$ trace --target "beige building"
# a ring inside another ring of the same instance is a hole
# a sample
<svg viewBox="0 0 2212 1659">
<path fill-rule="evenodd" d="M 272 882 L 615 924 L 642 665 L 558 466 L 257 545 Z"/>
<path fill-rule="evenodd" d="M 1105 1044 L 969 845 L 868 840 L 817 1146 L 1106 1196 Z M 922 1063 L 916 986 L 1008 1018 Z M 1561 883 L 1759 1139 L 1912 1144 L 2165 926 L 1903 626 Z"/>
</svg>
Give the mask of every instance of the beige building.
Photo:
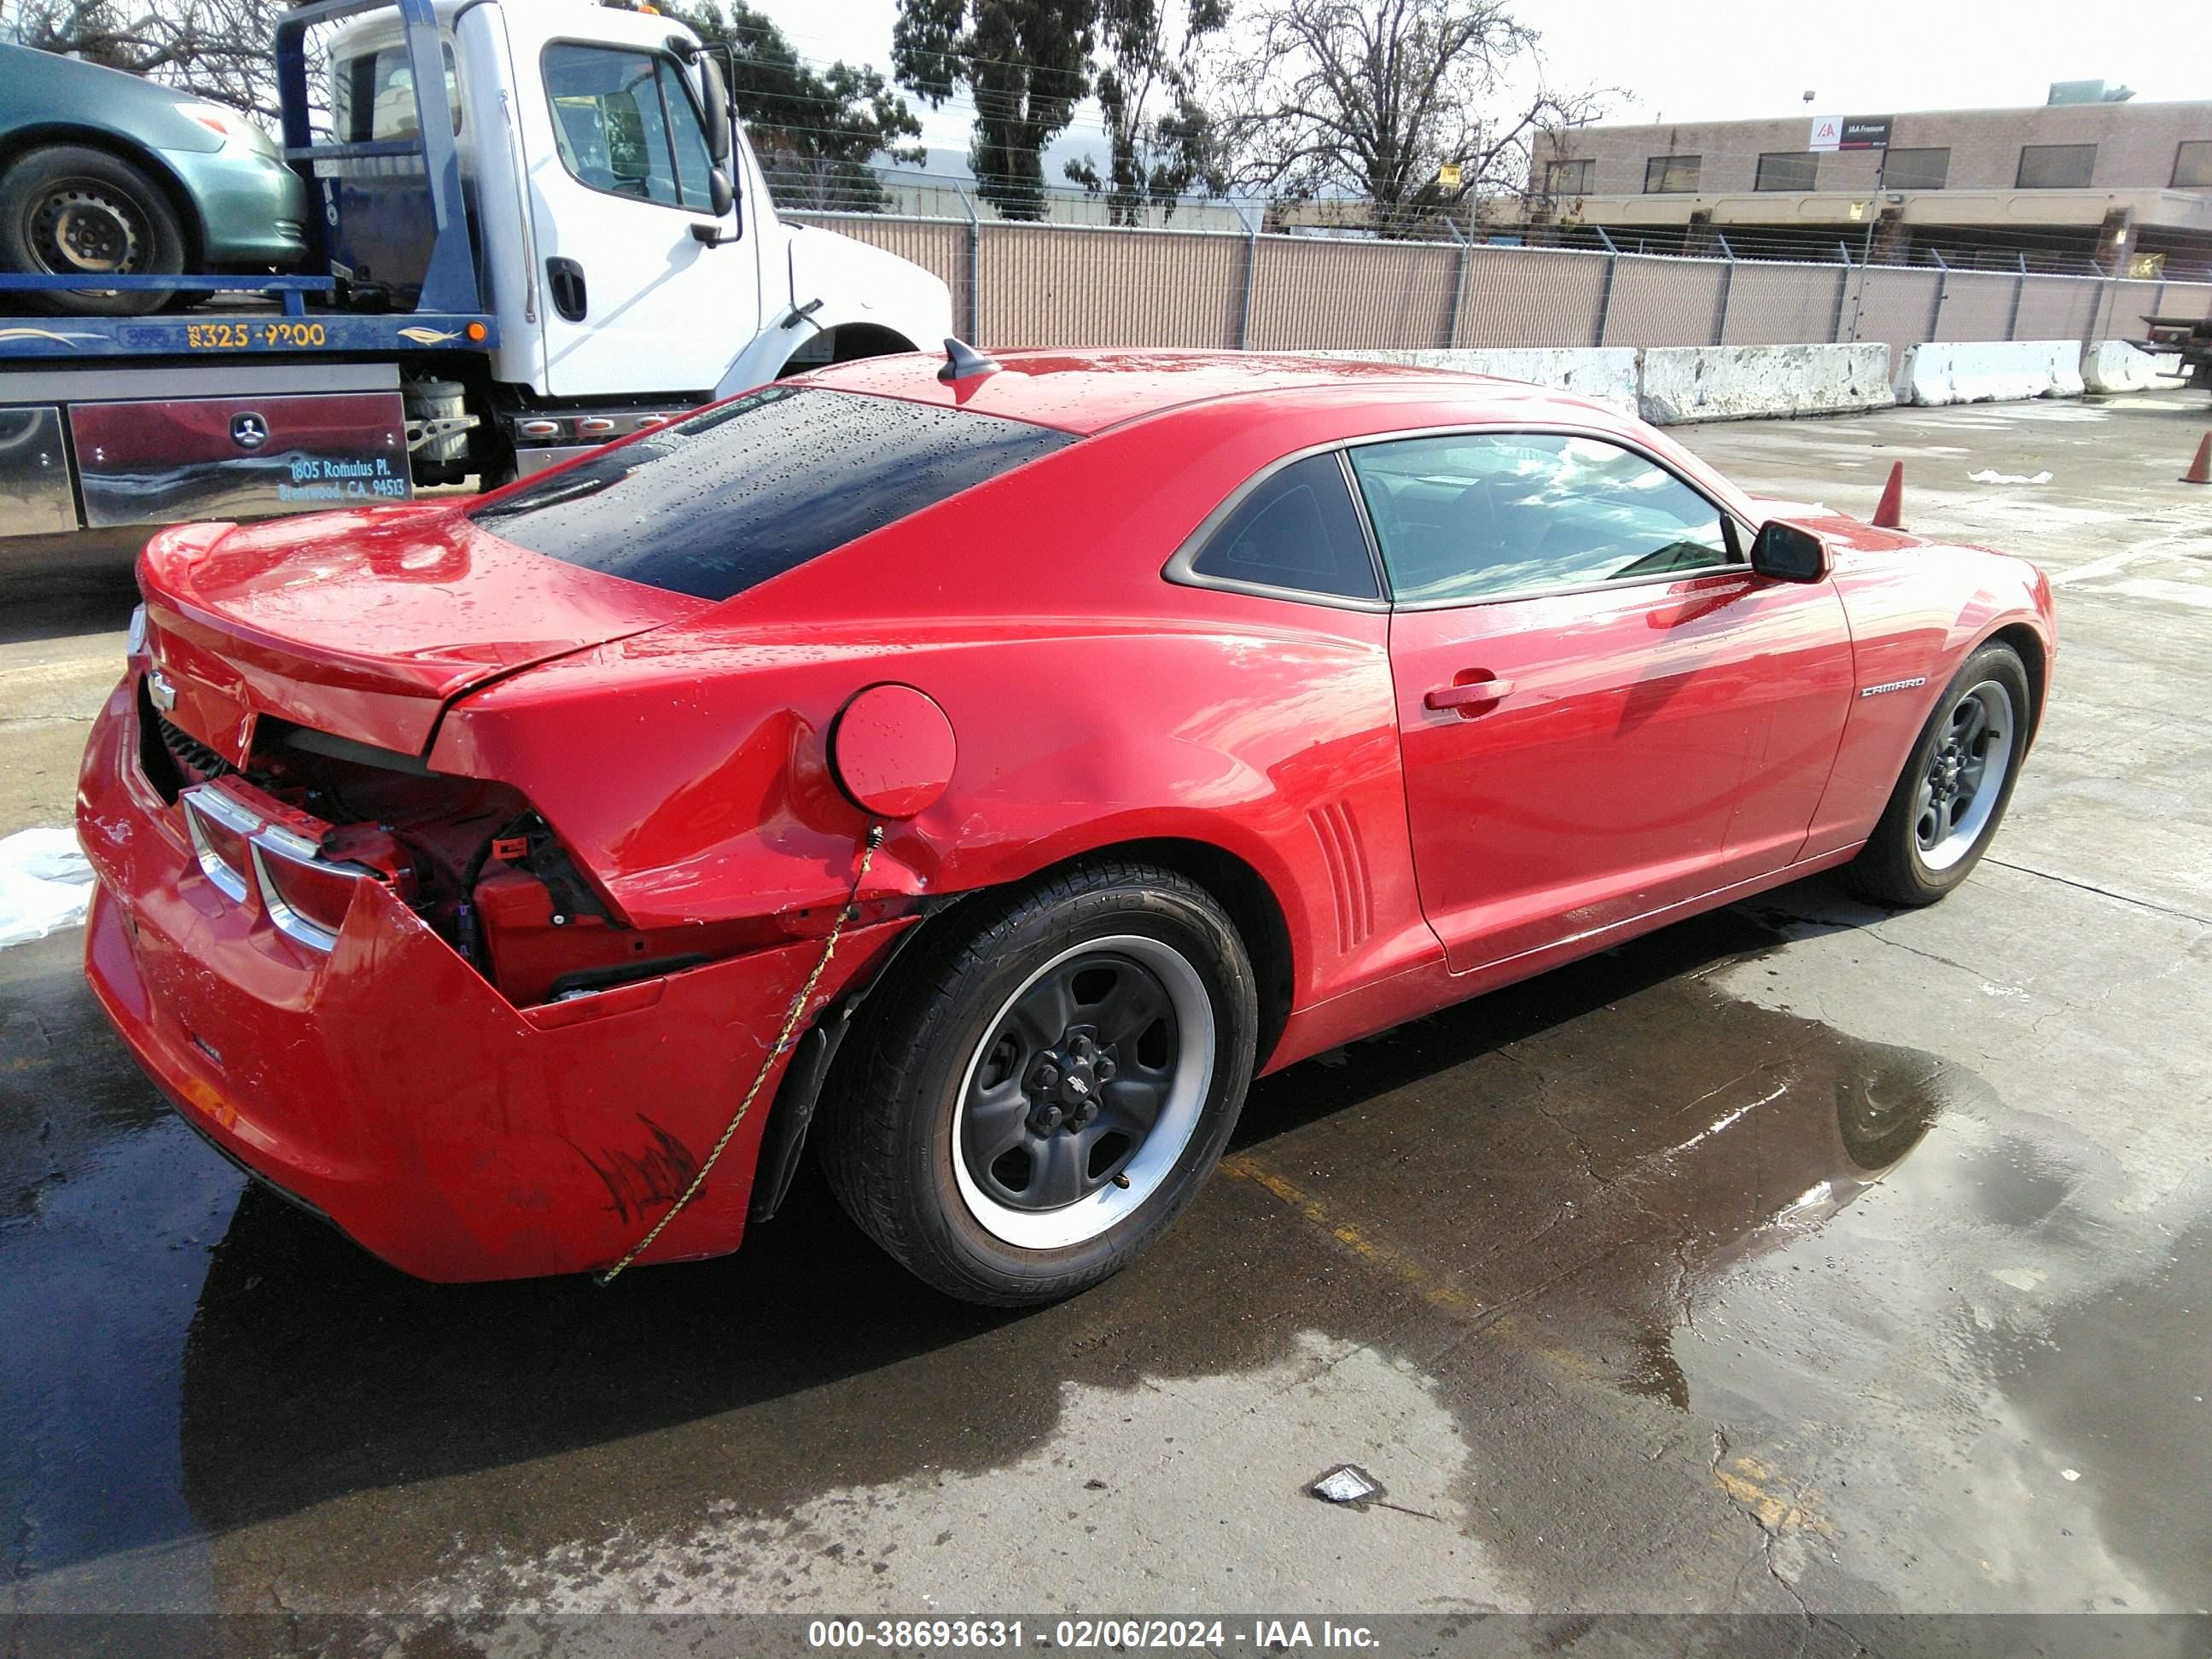
<svg viewBox="0 0 2212 1659">
<path fill-rule="evenodd" d="M 1742 252 L 1859 258 L 1871 246 L 1876 259 L 2010 267 L 2024 256 L 2033 267 L 2125 264 L 2134 275 L 2197 277 L 2212 271 L 2212 100 L 2143 103 L 2097 100 L 2018 108 L 1919 112 L 1823 118 L 1810 112 L 1765 120 L 1595 126 L 1545 137 L 1534 154 L 1529 201 L 1491 215 L 1495 229 L 1526 228 L 1531 240 L 1594 240 L 1591 227 L 1658 250 L 1717 252 L 1719 240 Z M 1886 148 L 1828 148 L 1885 138 Z"/>
</svg>

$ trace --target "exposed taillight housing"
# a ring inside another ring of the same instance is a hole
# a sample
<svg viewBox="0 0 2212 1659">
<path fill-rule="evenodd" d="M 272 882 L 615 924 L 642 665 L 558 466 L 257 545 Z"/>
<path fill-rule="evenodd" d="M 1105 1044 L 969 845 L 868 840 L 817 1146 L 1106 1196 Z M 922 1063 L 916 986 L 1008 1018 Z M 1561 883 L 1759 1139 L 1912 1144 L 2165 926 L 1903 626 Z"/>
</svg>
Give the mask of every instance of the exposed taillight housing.
<svg viewBox="0 0 2212 1659">
<path fill-rule="evenodd" d="M 297 941 L 326 952 L 332 949 L 358 887 L 374 874 L 363 866 L 325 860 L 313 842 L 280 826 L 269 825 L 248 843 L 264 910 L 278 930 Z"/>
<path fill-rule="evenodd" d="M 182 797 L 187 830 L 197 860 L 206 877 L 221 891 L 234 901 L 244 901 L 249 890 L 250 837 L 263 826 L 260 819 L 221 791 L 204 786 L 186 791 Z"/>
<path fill-rule="evenodd" d="M 324 857 L 318 841 L 260 813 L 216 783 L 203 783 L 184 790 L 179 797 L 194 854 L 204 874 L 223 895 L 243 904 L 254 894 L 273 927 L 293 940 L 322 952 L 331 951 L 357 889 L 363 881 L 385 879 L 380 872 L 366 865 Z"/>
</svg>

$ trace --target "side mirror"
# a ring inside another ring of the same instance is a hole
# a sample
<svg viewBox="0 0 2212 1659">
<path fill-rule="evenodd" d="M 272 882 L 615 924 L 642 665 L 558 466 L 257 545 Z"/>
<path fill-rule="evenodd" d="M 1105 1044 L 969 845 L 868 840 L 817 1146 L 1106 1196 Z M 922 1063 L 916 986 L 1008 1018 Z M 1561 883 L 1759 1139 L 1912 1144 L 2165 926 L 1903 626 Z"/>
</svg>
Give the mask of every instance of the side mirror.
<svg viewBox="0 0 2212 1659">
<path fill-rule="evenodd" d="M 710 53 L 702 52 L 698 59 L 704 97 L 706 131 L 705 136 L 711 160 L 719 166 L 728 160 L 732 145 L 732 116 L 726 85 L 719 64 Z"/>
<path fill-rule="evenodd" d="M 1769 580 L 1803 584 L 1817 583 L 1827 578 L 1830 569 L 1829 550 L 1820 538 L 1801 526 L 1775 520 L 1764 525 L 1756 534 L 1748 556 L 1753 574 Z"/>
<path fill-rule="evenodd" d="M 718 165 L 710 170 L 708 183 L 711 210 L 717 223 L 693 222 L 690 228 L 694 239 L 707 246 L 714 246 L 736 238 L 722 235 L 719 222 L 728 217 L 735 204 L 734 186 L 726 172 Z"/>
</svg>

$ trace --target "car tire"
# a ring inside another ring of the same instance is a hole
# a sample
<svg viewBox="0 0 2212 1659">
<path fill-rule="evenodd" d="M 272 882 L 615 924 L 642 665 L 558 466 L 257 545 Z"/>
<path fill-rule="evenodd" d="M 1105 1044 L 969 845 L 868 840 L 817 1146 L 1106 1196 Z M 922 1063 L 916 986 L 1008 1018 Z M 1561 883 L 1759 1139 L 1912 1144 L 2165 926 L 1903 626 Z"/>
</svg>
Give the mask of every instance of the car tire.
<svg viewBox="0 0 2212 1659">
<path fill-rule="evenodd" d="M 1938 901 L 1965 880 L 1992 841 L 2016 785 L 2035 716 L 2026 666 L 2011 646 L 1992 642 L 1975 651 L 1946 687 L 1917 740 L 1870 839 L 1847 871 L 1850 883 L 1859 893 L 1886 903 L 1914 908 Z"/>
<path fill-rule="evenodd" d="M 1092 1286 L 1125 1267 L 1182 1212 L 1217 1163 L 1234 1127 L 1254 1070 L 1258 1018 L 1255 975 L 1233 922 L 1208 893 L 1179 872 L 1141 863 L 1103 859 L 967 901 L 894 964 L 889 982 L 873 990 L 848 1047 L 833 1069 L 816 1129 L 817 1152 L 830 1184 L 852 1219 L 892 1257 L 933 1287 L 967 1302 L 1008 1307 L 1048 1304 Z"/>
<path fill-rule="evenodd" d="M 184 227 L 165 190 L 143 169 L 105 151 L 64 144 L 33 149 L 17 159 L 0 177 L 0 269 L 31 275 L 172 275 L 182 271 L 187 246 Z M 47 291 L 23 296 L 25 304 L 51 313 L 92 316 L 132 316 L 153 313 L 172 301 L 168 291 L 86 289 Z"/>
</svg>

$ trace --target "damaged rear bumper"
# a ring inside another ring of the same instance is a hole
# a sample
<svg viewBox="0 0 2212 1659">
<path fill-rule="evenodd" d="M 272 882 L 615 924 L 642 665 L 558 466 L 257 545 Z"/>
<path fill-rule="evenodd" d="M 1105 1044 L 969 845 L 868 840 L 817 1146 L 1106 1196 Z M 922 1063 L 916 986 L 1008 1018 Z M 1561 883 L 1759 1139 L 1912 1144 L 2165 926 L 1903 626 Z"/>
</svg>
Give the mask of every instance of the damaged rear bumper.
<svg viewBox="0 0 2212 1659">
<path fill-rule="evenodd" d="M 127 680 L 99 717 L 80 777 L 79 834 L 99 877 L 86 933 L 90 984 L 134 1055 L 195 1129 L 256 1175 L 322 1214 L 380 1258 L 419 1278 L 456 1282 L 570 1273 L 603 1267 L 625 1251 L 684 1189 L 745 1091 L 822 947 L 812 939 L 759 951 L 568 1001 L 517 1010 L 382 884 L 363 882 L 327 952 L 282 932 L 262 905 L 220 891 L 193 856 L 180 811 L 163 802 L 137 769 L 134 696 Z M 700 1194 L 641 1260 L 659 1262 L 727 1252 L 741 1239 L 762 1137 L 787 1055 L 778 1055 L 757 1103 Z M 848 933 L 817 988 L 811 1014 L 863 976 L 904 926 L 892 921 Z"/>
</svg>

